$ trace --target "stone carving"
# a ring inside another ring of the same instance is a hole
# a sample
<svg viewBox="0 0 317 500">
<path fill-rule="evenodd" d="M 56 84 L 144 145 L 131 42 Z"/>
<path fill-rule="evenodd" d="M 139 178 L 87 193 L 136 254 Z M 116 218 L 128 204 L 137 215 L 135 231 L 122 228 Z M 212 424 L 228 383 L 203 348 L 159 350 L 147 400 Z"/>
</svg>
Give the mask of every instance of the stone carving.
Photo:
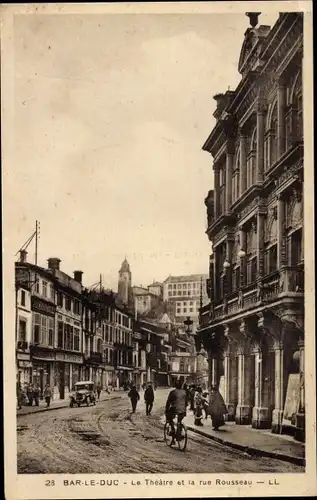
<svg viewBox="0 0 317 500">
<path fill-rule="evenodd" d="M 247 254 L 250 255 L 255 255 L 257 251 L 257 247 L 256 234 L 254 226 L 253 225 L 251 229 L 247 234 Z"/>
<path fill-rule="evenodd" d="M 286 167 L 284 171 L 275 181 L 276 186 L 280 187 L 282 185 L 290 179 L 292 178 L 296 178 L 296 175 L 299 174 L 303 167 L 303 160 L 301 159 L 295 164 L 291 167 L 290 168 Z"/>
<path fill-rule="evenodd" d="M 287 226 L 293 229 L 301 226 L 303 222 L 303 205 L 301 197 L 301 192 L 294 189 L 293 194 L 287 206 Z"/>
<path fill-rule="evenodd" d="M 274 207 L 270 209 L 270 215 L 266 222 L 265 241 L 268 243 L 275 243 L 277 240 L 277 208 L 275 205 Z"/>
<path fill-rule="evenodd" d="M 258 283 L 257 292 L 257 302 L 261 302 L 263 299 L 263 283 L 261 282 Z"/>
<path fill-rule="evenodd" d="M 241 219 L 248 215 L 252 210 L 258 206 L 260 201 L 260 197 L 257 197 L 250 203 L 240 212 L 239 217 Z"/>
</svg>

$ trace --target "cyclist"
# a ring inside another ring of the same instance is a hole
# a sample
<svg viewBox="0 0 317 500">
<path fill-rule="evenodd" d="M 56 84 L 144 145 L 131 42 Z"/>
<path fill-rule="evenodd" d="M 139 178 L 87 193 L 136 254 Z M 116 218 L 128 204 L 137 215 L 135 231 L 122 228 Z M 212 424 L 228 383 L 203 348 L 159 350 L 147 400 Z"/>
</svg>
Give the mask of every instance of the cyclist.
<svg viewBox="0 0 317 500">
<path fill-rule="evenodd" d="M 187 403 L 188 404 L 186 391 L 182 387 L 183 383 L 179 380 L 177 380 L 175 385 L 175 389 L 170 392 L 167 399 L 165 411 L 166 420 L 170 424 L 171 428 L 172 441 L 171 445 L 175 444 L 175 430 L 174 419 L 177 415 L 177 430 L 179 430 L 179 426 L 186 414 Z"/>
</svg>

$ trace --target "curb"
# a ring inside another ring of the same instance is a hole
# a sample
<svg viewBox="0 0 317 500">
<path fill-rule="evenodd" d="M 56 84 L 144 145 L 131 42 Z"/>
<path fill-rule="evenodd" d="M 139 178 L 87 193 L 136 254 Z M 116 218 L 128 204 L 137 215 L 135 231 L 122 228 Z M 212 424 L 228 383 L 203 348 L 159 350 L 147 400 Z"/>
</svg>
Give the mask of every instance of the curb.
<svg viewBox="0 0 317 500">
<path fill-rule="evenodd" d="M 232 448 L 243 452 L 248 454 L 252 456 L 256 456 L 276 459 L 287 462 L 297 465 L 305 467 L 306 463 L 305 458 L 287 455 L 280 453 L 270 452 L 256 448 L 242 445 L 225 440 L 209 434 L 205 432 L 195 428 L 187 424 L 187 429 L 195 433 L 219 443 Z"/>
<path fill-rule="evenodd" d="M 67 408 L 69 407 L 68 403 L 67 405 L 63 404 L 63 405 L 48 407 L 39 408 L 38 410 L 34 411 L 30 411 L 22 413 L 17 413 L 17 418 L 20 417 L 22 417 L 26 415 L 36 414 L 37 413 L 50 411 L 57 410 L 65 408 Z M 106 402 L 119 399 L 122 399 L 122 396 L 115 396 L 115 397 L 107 399 L 105 399 L 99 402 Z"/>
</svg>

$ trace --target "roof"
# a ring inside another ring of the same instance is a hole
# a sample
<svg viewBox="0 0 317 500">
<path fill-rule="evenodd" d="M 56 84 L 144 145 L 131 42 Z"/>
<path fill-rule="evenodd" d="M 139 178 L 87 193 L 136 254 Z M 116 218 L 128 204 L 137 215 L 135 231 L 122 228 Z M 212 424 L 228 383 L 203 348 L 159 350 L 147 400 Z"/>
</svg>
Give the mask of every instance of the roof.
<svg viewBox="0 0 317 500">
<path fill-rule="evenodd" d="M 130 267 L 128 262 L 126 258 L 125 258 L 121 265 L 120 272 L 130 272 Z"/>
<path fill-rule="evenodd" d="M 171 283 L 186 282 L 190 282 L 199 281 L 202 279 L 208 279 L 208 275 L 206 274 L 194 274 L 192 275 L 173 276 L 169 276 L 164 282 L 165 283 Z"/>
<path fill-rule="evenodd" d="M 163 284 L 159 282 L 153 282 L 153 283 L 148 286 L 150 287 L 154 287 L 152 286 L 159 287 L 157 286 L 162 287 L 163 285 Z"/>
</svg>

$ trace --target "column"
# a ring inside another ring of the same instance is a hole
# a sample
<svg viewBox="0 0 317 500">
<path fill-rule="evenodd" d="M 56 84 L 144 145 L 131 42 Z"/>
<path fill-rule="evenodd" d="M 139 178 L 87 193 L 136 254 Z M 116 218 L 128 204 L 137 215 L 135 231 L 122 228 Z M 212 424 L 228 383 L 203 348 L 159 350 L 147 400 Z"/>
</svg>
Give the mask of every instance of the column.
<svg viewBox="0 0 317 500">
<path fill-rule="evenodd" d="M 235 421 L 235 415 L 237 403 L 237 365 L 237 358 L 234 353 L 230 352 L 230 346 L 228 350 L 229 351 L 225 352 L 224 363 L 224 386 L 225 384 L 224 398 L 228 413 L 225 417 L 226 420 L 231 421 Z"/>
<path fill-rule="evenodd" d="M 228 146 L 228 147 L 226 155 L 226 187 L 225 185 L 226 193 L 226 202 L 225 211 L 226 213 L 230 212 L 230 208 L 232 203 L 232 177 L 234 158 L 234 154 L 232 149 L 232 145 Z"/>
<path fill-rule="evenodd" d="M 285 151 L 285 96 L 286 92 L 285 85 L 282 79 L 278 84 L 277 95 L 277 109 L 278 131 L 278 139 L 277 137 L 278 148 L 277 157 L 279 158 Z"/>
<path fill-rule="evenodd" d="M 243 287 L 246 283 L 246 254 L 245 256 L 240 258 L 240 286 Z M 246 253 L 247 248 L 246 247 L 246 234 L 243 228 L 240 228 L 240 236 L 239 234 L 240 240 L 240 249 L 242 250 Z"/>
<path fill-rule="evenodd" d="M 231 293 L 232 289 L 232 266 L 231 264 L 230 266 L 226 271 L 226 278 L 225 276 L 226 282 L 226 293 Z M 227 239 L 226 244 L 226 256 L 230 264 L 232 263 L 232 253 L 234 241 Z"/>
<path fill-rule="evenodd" d="M 69 365 L 69 392 L 71 392 L 72 391 L 73 383 L 72 384 L 73 366 L 71 362 Z"/>
<path fill-rule="evenodd" d="M 285 202 L 281 194 L 277 197 L 277 265 L 278 269 L 279 269 L 286 264 L 286 255 L 285 234 L 284 230 L 285 224 Z"/>
<path fill-rule="evenodd" d="M 214 165 L 214 189 L 215 197 L 214 201 L 215 221 L 220 215 L 220 176 L 219 169 L 218 165 Z"/>
<path fill-rule="evenodd" d="M 212 284 L 214 292 L 213 295 L 214 300 L 218 300 L 219 298 L 219 294 L 217 293 L 217 289 L 219 289 L 220 279 L 220 277 L 218 273 L 217 272 L 217 267 L 219 259 L 218 253 L 218 249 L 219 248 L 215 247 L 213 249 L 214 256 L 213 263 L 213 282 Z"/>
<path fill-rule="evenodd" d="M 218 361 L 217 359 L 213 357 L 211 361 L 212 361 L 211 365 L 212 367 L 211 380 L 212 386 L 218 386 L 219 381 L 218 378 Z"/>
<path fill-rule="evenodd" d="M 283 343 L 279 341 L 276 341 L 274 346 L 275 356 L 275 407 L 272 414 L 272 433 L 280 433 L 282 422 L 283 416 L 284 394 L 284 360 Z"/>
<path fill-rule="evenodd" d="M 262 277 L 264 273 L 264 216 L 258 212 L 257 217 L 257 277 Z"/>
<path fill-rule="evenodd" d="M 255 356 L 255 376 L 254 380 L 255 388 L 255 405 L 252 411 L 252 427 L 257 428 L 266 429 L 270 427 L 271 421 L 268 400 L 268 382 L 270 374 L 268 373 L 269 367 L 268 353 L 260 349 L 259 348 Z"/>
<path fill-rule="evenodd" d="M 295 439 L 300 441 L 305 442 L 305 397 L 304 362 L 304 339 L 301 339 L 298 343 L 300 357 L 299 360 L 300 386 L 300 401 L 299 410 L 296 416 L 296 424 Z"/>
<path fill-rule="evenodd" d="M 92 380 L 93 376 L 92 367 L 89 367 L 89 380 Z"/>
<path fill-rule="evenodd" d="M 256 182 L 260 183 L 263 181 L 264 173 L 264 142 L 265 120 L 265 113 L 266 109 L 264 101 L 260 98 L 257 105 L 257 145 L 256 168 Z"/>
<path fill-rule="evenodd" d="M 213 371 L 212 362 L 212 354 L 211 349 L 208 349 L 208 388 L 209 394 L 213 385 L 213 379 L 212 375 Z"/>
<path fill-rule="evenodd" d="M 247 187 L 247 170 L 246 149 L 246 143 L 247 139 L 242 130 L 240 130 L 240 191 L 239 195 L 242 196 L 242 195 L 245 191 Z"/>
</svg>

